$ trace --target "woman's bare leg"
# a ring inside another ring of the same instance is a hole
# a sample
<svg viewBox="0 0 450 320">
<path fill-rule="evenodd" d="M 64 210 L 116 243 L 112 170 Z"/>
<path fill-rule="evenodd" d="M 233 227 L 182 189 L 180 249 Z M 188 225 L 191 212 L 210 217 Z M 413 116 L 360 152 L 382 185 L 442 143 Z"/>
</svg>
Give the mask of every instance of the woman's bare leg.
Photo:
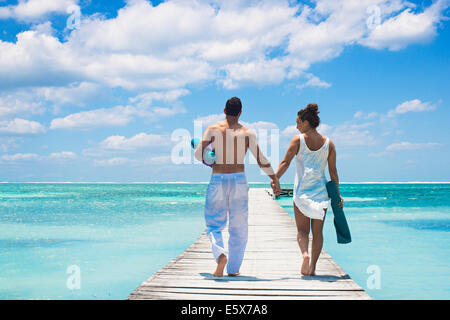
<svg viewBox="0 0 450 320">
<path fill-rule="evenodd" d="M 323 227 L 325 219 L 326 211 L 326 209 L 324 209 L 325 213 L 324 218 L 323 220 L 315 219 L 311 219 L 312 239 L 312 243 L 311 262 L 309 270 L 310 270 L 310 275 L 315 275 L 316 264 L 322 250 L 323 244 Z"/>
<path fill-rule="evenodd" d="M 310 258 L 308 252 L 309 239 L 310 225 L 310 218 L 304 216 L 294 203 L 294 207 L 295 219 L 297 227 L 297 240 L 302 254 L 303 260 L 301 270 L 302 275 L 309 275 L 309 264 Z"/>
</svg>

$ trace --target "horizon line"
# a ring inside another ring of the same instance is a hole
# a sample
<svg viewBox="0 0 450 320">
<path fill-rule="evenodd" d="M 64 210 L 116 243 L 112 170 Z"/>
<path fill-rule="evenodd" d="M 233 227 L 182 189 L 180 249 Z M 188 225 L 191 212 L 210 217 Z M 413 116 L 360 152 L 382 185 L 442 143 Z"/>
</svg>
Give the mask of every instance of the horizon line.
<svg viewBox="0 0 450 320">
<path fill-rule="evenodd" d="M 159 183 L 174 184 L 208 184 L 209 181 L 200 182 L 180 181 L 170 181 L 132 182 L 127 182 L 113 181 L 109 182 L 99 181 L 88 181 L 84 182 L 70 181 L 25 181 L 27 182 L 19 181 L 0 181 L 0 183 L 4 184 L 11 183 L 33 183 L 38 184 L 42 183 L 63 184 L 67 184 L 71 183 L 76 184 L 155 184 Z M 450 184 L 450 181 L 376 181 L 356 182 L 352 182 L 347 181 L 343 182 L 339 182 L 339 184 Z M 250 184 L 269 184 L 269 182 L 247 182 Z M 283 184 L 294 184 L 292 183 L 280 183 Z"/>
</svg>

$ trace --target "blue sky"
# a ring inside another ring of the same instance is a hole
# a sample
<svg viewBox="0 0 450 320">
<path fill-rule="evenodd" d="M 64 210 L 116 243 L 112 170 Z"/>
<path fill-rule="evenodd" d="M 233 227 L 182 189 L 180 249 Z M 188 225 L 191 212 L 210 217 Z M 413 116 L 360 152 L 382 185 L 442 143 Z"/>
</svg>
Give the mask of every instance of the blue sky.
<svg viewBox="0 0 450 320">
<path fill-rule="evenodd" d="M 44 0 L 0 1 L 0 181 L 140 181 L 208 181 L 211 169 L 198 164 L 175 164 L 171 155 L 178 142 L 170 139 L 175 130 L 183 129 L 194 135 L 194 120 L 203 120 L 204 125 L 220 118 L 227 98 L 239 96 L 243 103 L 242 121 L 258 133 L 279 133 L 278 159 L 272 146 L 267 150 L 276 167 L 283 157 L 290 139 L 297 133 L 294 126 L 297 111 L 312 101 L 319 105 L 322 124 L 318 131 L 334 140 L 338 155 L 338 170 L 341 181 L 450 181 L 448 139 L 450 61 L 449 1 L 366 0 L 357 2 L 324 0 L 312 1 L 140 1 L 110 1 Z M 247 163 L 248 181 L 268 181 L 253 163 Z M 294 162 L 281 182 L 292 183 Z M 70 29 L 68 20 L 79 13 L 79 24 Z"/>
</svg>

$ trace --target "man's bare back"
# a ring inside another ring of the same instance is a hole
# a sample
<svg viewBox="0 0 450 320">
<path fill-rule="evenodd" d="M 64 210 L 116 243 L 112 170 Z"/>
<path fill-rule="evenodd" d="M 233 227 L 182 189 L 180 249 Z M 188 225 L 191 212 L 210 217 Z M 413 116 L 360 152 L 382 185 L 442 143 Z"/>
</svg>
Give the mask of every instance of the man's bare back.
<svg viewBox="0 0 450 320">
<path fill-rule="evenodd" d="M 195 155 L 198 160 L 201 160 L 203 150 L 211 143 L 216 156 L 216 163 L 212 165 L 213 173 L 226 173 L 245 172 L 245 167 L 244 162 L 248 148 L 257 160 L 258 164 L 269 176 L 273 175 L 273 171 L 271 167 L 270 163 L 260 150 L 257 142 L 255 133 L 236 121 L 226 119 L 210 126 L 206 130 L 201 142 L 195 151 Z"/>
</svg>

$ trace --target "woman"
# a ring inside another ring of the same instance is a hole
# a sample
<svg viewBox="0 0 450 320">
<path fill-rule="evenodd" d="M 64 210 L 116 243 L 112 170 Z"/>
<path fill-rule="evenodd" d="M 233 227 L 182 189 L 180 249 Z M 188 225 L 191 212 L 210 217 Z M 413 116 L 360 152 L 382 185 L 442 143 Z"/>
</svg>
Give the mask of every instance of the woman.
<svg viewBox="0 0 450 320">
<path fill-rule="evenodd" d="M 306 275 L 315 275 L 316 264 L 322 249 L 323 241 L 323 236 L 322 232 L 325 215 L 329 204 L 329 199 L 326 187 L 327 182 L 324 174 L 324 170 L 327 163 L 331 180 L 335 181 L 339 192 L 339 183 L 336 165 L 336 152 L 334 144 L 330 139 L 319 134 L 316 130 L 320 122 L 319 113 L 317 104 L 311 103 L 297 113 L 297 128 L 300 132 L 292 140 L 285 156 L 278 168 L 276 175 L 279 180 L 288 168 L 292 159 L 296 156 L 296 166 L 297 166 L 294 189 L 294 206 L 295 218 L 298 232 L 297 237 L 303 259 L 301 274 Z M 311 260 L 308 252 L 309 234 L 312 229 L 312 243 Z M 343 207 L 343 197 L 338 206 Z"/>
</svg>

